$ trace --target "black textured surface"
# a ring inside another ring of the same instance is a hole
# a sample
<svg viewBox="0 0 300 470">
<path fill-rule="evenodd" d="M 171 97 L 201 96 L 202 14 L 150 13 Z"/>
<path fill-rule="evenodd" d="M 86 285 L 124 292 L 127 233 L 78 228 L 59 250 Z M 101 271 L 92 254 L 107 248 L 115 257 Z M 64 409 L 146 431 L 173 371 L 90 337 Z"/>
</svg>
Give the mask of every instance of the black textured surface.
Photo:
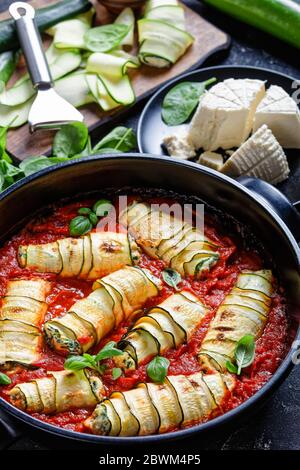
<svg viewBox="0 0 300 470">
<path fill-rule="evenodd" d="M 180 442 L 172 446 L 167 450 L 176 450 L 197 452 L 203 449 L 242 450 L 300 450 L 299 424 L 300 420 L 300 376 L 299 365 L 266 405 L 246 423 L 232 431 L 217 432 L 206 438 L 196 438 L 188 442 Z M 216 64 L 237 64 L 264 67 L 288 74 L 300 80 L 300 55 L 298 51 L 282 43 L 267 35 L 227 17 L 223 13 L 217 12 L 197 1 L 192 0 L 184 2 L 199 11 L 204 17 L 224 30 L 232 36 L 232 46 L 227 56 L 211 58 L 205 65 Z M 16 431 L 12 442 L 8 448 L 12 450 L 31 450 L 64 449 L 69 447 L 68 442 L 58 440 L 39 434 L 22 425 L 11 424 Z M 281 186 L 284 193 L 293 201 L 300 199 L 300 189 L 299 185 L 300 173 L 299 157 L 295 156 L 292 174 L 288 181 Z M 143 107 L 143 102 L 131 112 L 131 117 L 115 121 L 135 128 L 140 112 Z M 0 420 L 0 447 L 10 443 L 7 439 L 7 432 L 4 432 Z M 12 1 L 1 0 L 0 9 L 4 10 Z M 118 448 L 116 455 L 122 455 L 122 449 Z M 78 444 L 70 444 L 75 450 Z M 98 448 L 100 453 L 108 450 Z M 155 449 L 147 449 L 153 452 Z"/>
</svg>

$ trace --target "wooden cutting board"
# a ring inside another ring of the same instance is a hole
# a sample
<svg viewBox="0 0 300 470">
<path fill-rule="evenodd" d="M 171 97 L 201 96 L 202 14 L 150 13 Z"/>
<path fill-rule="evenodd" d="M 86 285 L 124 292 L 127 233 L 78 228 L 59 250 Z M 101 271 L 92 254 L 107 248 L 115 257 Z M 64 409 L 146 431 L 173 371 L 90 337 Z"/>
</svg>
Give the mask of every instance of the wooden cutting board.
<svg viewBox="0 0 300 470">
<path fill-rule="evenodd" d="M 193 45 L 187 52 L 175 65 L 168 69 L 158 69 L 142 65 L 138 70 L 130 72 L 132 82 L 136 95 L 137 101 L 148 95 L 165 82 L 187 71 L 200 66 L 207 57 L 219 50 L 226 49 L 229 44 L 229 39 L 226 34 L 205 20 L 192 10 L 185 5 L 187 30 L 195 37 L 195 41 Z M 54 132 L 50 131 L 37 131 L 34 135 L 30 135 L 27 124 L 17 129 L 10 130 L 8 134 L 7 147 L 9 152 L 18 159 L 22 160 L 28 156 L 45 154 L 50 150 Z M 124 110 L 124 108 L 119 108 L 110 112 L 104 112 L 95 104 L 90 104 L 81 108 L 88 126 L 94 128 L 107 122 L 111 117 Z M 98 25 L 108 23 L 113 21 L 114 17 L 109 14 L 106 9 L 97 2 L 93 2 L 95 6 L 97 15 L 96 22 Z M 33 0 L 29 2 L 36 8 L 42 7 L 50 4 L 57 3 L 57 0 Z M 24 72 L 25 68 L 20 66 L 12 78 L 10 83 L 14 83 Z M 0 14 L 0 20 L 10 16 L 6 13 Z M 45 37 L 45 47 L 49 42 L 49 38 Z"/>
</svg>

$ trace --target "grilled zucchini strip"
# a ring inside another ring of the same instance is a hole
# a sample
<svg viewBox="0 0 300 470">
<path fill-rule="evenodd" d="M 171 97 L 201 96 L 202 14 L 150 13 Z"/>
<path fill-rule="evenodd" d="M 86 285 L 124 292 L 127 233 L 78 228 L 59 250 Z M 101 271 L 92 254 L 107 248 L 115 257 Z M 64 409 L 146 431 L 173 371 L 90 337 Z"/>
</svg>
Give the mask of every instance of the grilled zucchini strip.
<svg viewBox="0 0 300 470">
<path fill-rule="evenodd" d="M 124 368 L 134 368 L 141 364 L 149 361 L 156 355 L 163 354 L 169 349 L 173 347 L 177 347 L 189 340 L 209 310 L 203 305 L 199 299 L 188 291 L 182 291 L 182 292 L 174 294 L 169 297 L 159 305 L 150 309 L 148 314 L 138 319 L 130 331 L 123 337 L 118 346 L 120 349 L 124 349 L 124 355 L 115 357 L 115 361 L 118 366 Z"/>
<path fill-rule="evenodd" d="M 160 281 L 156 278 L 147 270 L 136 267 L 125 267 L 95 282 L 93 288 L 94 290 L 87 298 L 80 300 L 73 305 L 68 313 L 60 318 L 56 318 L 45 323 L 44 330 L 49 345 L 59 353 L 64 354 L 80 354 L 86 351 L 96 344 L 115 327 L 117 327 L 123 319 L 127 319 L 136 311 L 141 308 L 148 299 L 158 294 L 160 286 Z"/>
<path fill-rule="evenodd" d="M 272 280 L 272 272 L 269 270 L 261 270 L 256 272 L 244 271 L 238 276 L 236 284 L 219 307 L 216 314 L 202 343 L 198 358 L 203 369 L 216 369 L 219 371 L 226 371 L 226 362 L 234 360 L 234 351 L 239 340 L 244 336 L 248 334 L 252 335 L 257 339 L 260 337 L 266 324 L 272 301 L 271 297 L 274 290 Z"/>
<path fill-rule="evenodd" d="M 8 282 L 6 293 L 2 300 L 2 306 L 0 312 L 0 364 L 11 362 L 16 362 L 29 365 L 35 362 L 39 359 L 42 345 L 42 338 L 39 327 L 43 320 L 47 309 L 46 298 L 50 290 L 51 284 L 47 281 L 40 279 L 33 279 L 31 280 L 13 280 Z"/>
<path fill-rule="evenodd" d="M 93 280 L 106 275 L 121 268 L 126 265 L 133 265 L 139 260 L 139 252 L 135 243 L 129 235 L 123 233 L 105 232 L 95 232 L 80 238 L 67 238 L 58 240 L 52 243 L 36 245 L 25 245 L 19 247 L 18 257 L 19 265 L 23 268 L 30 268 L 39 272 L 54 273 L 63 277 L 78 277 L 82 279 L 89 279 Z"/>
<path fill-rule="evenodd" d="M 56 372 L 49 372 L 47 377 L 34 380 L 30 382 L 17 384 L 9 393 L 11 403 L 23 411 L 33 413 L 41 413 L 50 414 L 57 413 L 79 408 L 93 408 L 103 399 L 105 391 L 101 380 L 97 375 L 86 370 L 74 371 L 63 370 Z"/>
<path fill-rule="evenodd" d="M 154 258 L 162 259 L 167 265 L 176 270 L 183 276 L 189 276 L 200 277 L 212 267 L 215 265 L 219 258 L 217 251 L 217 246 L 211 241 L 205 237 L 201 231 L 184 222 L 180 219 L 160 210 L 157 210 L 146 203 L 136 203 L 136 202 L 120 213 L 119 221 L 125 225 L 140 247 L 149 255 Z"/>
<path fill-rule="evenodd" d="M 199 372 L 188 376 L 181 375 L 168 377 L 163 384 L 147 383 L 141 383 L 134 389 L 122 393 L 115 392 L 106 400 L 102 401 L 95 409 L 93 413 L 84 423 L 85 427 L 94 434 L 102 435 L 123 436 L 147 435 L 157 433 L 165 433 L 183 427 L 202 422 L 210 417 L 211 413 L 221 407 L 223 401 L 235 386 L 235 379 L 227 374 L 222 374 L 218 372 L 208 375 Z"/>
</svg>

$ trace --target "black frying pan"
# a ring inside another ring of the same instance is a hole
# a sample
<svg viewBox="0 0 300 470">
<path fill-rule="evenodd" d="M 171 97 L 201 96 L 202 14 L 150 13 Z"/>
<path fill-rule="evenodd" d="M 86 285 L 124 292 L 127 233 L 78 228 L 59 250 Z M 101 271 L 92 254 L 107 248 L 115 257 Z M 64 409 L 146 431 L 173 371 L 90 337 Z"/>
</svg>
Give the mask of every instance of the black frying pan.
<svg viewBox="0 0 300 470">
<path fill-rule="evenodd" d="M 33 217 L 34 213 L 49 204 L 62 198 L 92 191 L 101 191 L 107 188 L 122 188 L 127 187 L 138 188 L 160 188 L 171 190 L 184 195 L 192 195 L 200 198 L 212 206 L 234 217 L 242 224 L 246 224 L 271 253 L 278 268 L 281 280 L 285 287 L 289 302 L 289 313 L 291 317 L 299 318 L 300 300 L 300 251 L 296 240 L 290 230 L 295 230 L 296 239 L 300 241 L 300 217 L 297 212 L 277 190 L 272 189 L 272 200 L 270 206 L 264 198 L 270 193 L 270 186 L 258 180 L 248 179 L 244 180 L 245 184 L 263 193 L 263 197 L 230 178 L 195 164 L 178 161 L 165 157 L 135 154 L 98 156 L 68 162 L 42 171 L 19 182 L 0 195 L 0 239 L 1 243 L 24 223 L 25 219 Z M 289 353 L 269 382 L 247 401 L 237 408 L 208 422 L 181 431 L 160 435 L 126 438 L 93 436 L 62 429 L 42 422 L 23 412 L 1 399 L 0 404 L 3 409 L 15 417 L 31 426 L 63 438 L 78 440 L 84 443 L 123 444 L 152 443 L 189 437 L 195 433 L 204 433 L 249 415 L 263 403 L 282 382 L 293 367 L 292 356 L 295 351 L 291 349 Z M 282 217 L 286 218 L 286 224 L 276 211 L 277 206 Z M 294 336 L 300 340 L 300 328 Z"/>
</svg>

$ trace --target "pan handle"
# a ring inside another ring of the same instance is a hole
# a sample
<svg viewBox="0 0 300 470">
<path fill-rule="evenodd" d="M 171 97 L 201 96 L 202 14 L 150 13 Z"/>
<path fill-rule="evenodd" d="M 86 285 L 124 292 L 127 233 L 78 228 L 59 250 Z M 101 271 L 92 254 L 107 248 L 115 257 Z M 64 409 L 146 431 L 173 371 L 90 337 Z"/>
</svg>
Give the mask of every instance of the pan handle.
<svg viewBox="0 0 300 470">
<path fill-rule="evenodd" d="M 6 449 L 14 442 L 19 439 L 22 435 L 22 433 L 15 422 L 8 415 L 1 412 L 0 413 L 0 450 L 2 450 Z"/>
<path fill-rule="evenodd" d="M 262 199 L 277 213 L 290 229 L 298 243 L 300 242 L 300 200 L 294 204 L 281 192 L 276 188 L 270 184 L 260 179 L 245 176 L 237 177 L 237 181 L 256 194 L 258 198 Z"/>
</svg>

